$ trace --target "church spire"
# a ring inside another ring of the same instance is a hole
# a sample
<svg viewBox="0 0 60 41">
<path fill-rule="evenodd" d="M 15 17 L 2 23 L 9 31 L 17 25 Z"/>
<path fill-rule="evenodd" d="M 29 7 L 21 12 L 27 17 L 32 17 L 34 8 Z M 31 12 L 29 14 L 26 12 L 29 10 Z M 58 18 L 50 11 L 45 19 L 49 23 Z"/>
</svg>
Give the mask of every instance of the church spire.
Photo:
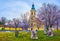
<svg viewBox="0 0 60 41">
<path fill-rule="evenodd" d="M 31 9 L 35 9 L 34 4 L 33 2 L 32 7 Z"/>
</svg>

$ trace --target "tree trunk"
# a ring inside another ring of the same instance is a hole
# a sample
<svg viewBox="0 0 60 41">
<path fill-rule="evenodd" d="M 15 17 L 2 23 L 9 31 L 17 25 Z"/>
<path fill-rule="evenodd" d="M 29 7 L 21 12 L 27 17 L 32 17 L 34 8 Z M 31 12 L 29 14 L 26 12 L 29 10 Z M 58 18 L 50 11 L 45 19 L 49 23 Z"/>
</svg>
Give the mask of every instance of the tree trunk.
<svg viewBox="0 0 60 41">
<path fill-rule="evenodd" d="M 58 19 L 57 21 L 57 32 L 58 30 Z"/>
<path fill-rule="evenodd" d="M 2 29 L 3 32 L 5 30 L 5 26 L 3 24 Z"/>
<path fill-rule="evenodd" d="M 50 25 L 50 27 L 48 31 L 48 36 L 53 36 L 52 25 Z"/>
<path fill-rule="evenodd" d="M 18 37 L 19 31 L 18 32 L 17 27 L 15 27 L 15 37 Z"/>
<path fill-rule="evenodd" d="M 47 34 L 46 27 L 44 27 L 44 34 Z"/>
<path fill-rule="evenodd" d="M 36 30 L 31 30 L 31 38 L 34 39 L 38 39 Z"/>
<path fill-rule="evenodd" d="M 44 29 L 44 34 L 47 34 L 48 28 L 47 24 Z"/>
</svg>

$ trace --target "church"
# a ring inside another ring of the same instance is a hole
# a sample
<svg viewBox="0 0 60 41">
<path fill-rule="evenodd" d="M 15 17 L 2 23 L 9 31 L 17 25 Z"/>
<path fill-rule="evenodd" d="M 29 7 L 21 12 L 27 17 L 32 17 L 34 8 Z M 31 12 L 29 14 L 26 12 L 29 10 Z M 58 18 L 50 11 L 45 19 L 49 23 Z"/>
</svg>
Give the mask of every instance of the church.
<svg viewBox="0 0 60 41">
<path fill-rule="evenodd" d="M 38 30 L 38 29 L 42 30 L 44 26 L 42 22 L 37 18 L 36 17 L 36 12 L 34 4 L 32 4 L 32 7 L 30 11 L 30 16 L 29 20 L 30 18 L 29 22 L 30 28 L 33 28 L 33 30 Z"/>
</svg>

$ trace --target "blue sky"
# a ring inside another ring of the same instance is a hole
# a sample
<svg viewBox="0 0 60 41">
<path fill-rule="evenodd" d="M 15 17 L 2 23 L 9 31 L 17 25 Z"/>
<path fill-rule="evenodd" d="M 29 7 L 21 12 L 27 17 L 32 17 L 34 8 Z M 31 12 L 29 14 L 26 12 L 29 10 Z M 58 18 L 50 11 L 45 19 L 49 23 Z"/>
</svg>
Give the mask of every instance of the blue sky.
<svg viewBox="0 0 60 41">
<path fill-rule="evenodd" d="M 21 14 L 23 14 L 30 11 L 31 7 L 31 6 L 33 3 L 34 2 L 36 10 L 41 7 L 43 3 L 48 3 L 55 4 L 59 6 L 60 6 L 60 0 L 0 0 L 0 19 L 2 17 L 6 17 L 8 19 L 16 18 L 20 18 Z"/>
</svg>

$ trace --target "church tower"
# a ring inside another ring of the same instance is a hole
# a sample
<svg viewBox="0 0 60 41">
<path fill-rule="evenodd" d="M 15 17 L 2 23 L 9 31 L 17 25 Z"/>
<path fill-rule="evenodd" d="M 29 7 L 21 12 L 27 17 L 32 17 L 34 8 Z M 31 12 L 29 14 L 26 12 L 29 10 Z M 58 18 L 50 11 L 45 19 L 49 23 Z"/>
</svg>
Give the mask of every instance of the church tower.
<svg viewBox="0 0 60 41">
<path fill-rule="evenodd" d="M 34 29 L 32 30 L 36 30 L 37 26 L 36 17 L 35 18 L 36 14 L 36 11 L 33 3 L 32 6 L 32 7 L 30 11 L 30 21 L 29 19 L 30 23 L 30 27 Z"/>
</svg>

